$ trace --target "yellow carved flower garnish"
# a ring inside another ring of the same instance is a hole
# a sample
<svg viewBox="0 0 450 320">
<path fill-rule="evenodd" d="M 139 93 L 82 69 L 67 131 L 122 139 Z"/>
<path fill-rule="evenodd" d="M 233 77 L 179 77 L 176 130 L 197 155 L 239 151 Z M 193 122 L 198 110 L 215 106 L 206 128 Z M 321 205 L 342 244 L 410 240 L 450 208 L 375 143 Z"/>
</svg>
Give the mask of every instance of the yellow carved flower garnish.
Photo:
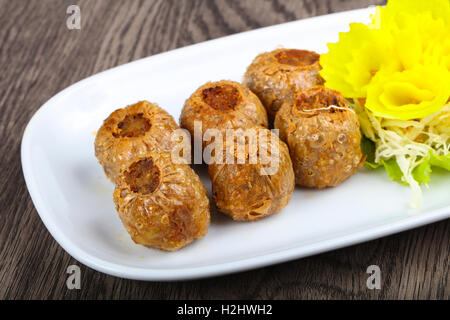
<svg viewBox="0 0 450 320">
<path fill-rule="evenodd" d="M 405 120 L 423 118 L 438 111 L 444 106 L 448 99 L 450 94 L 450 74 L 448 70 L 442 66 L 419 66 L 399 72 L 392 73 L 388 72 L 382 72 L 378 73 L 369 86 L 367 94 L 366 107 L 373 112 L 375 116 Z"/>
<path fill-rule="evenodd" d="M 392 37 L 381 30 L 373 29 L 369 29 L 368 26 L 360 23 L 354 23 L 350 25 L 350 32 L 340 34 L 339 42 L 328 44 L 329 52 L 320 56 L 320 64 L 325 67 L 321 71 L 321 75 L 326 81 L 326 86 L 334 89 L 340 91 L 347 97 L 354 98 L 366 97 L 367 87 L 378 71 L 386 69 L 394 71 L 399 70 L 400 66 L 398 59 L 392 59 L 395 54 L 393 48 Z"/>
<path fill-rule="evenodd" d="M 431 44 L 425 53 L 424 62 L 426 64 L 436 64 L 444 66 L 450 72 L 450 36 L 445 39 L 441 39 L 436 41 Z M 450 28 L 449 28 L 446 34 L 450 35 Z"/>
<path fill-rule="evenodd" d="M 378 29 L 390 29 L 401 23 L 401 15 L 406 15 L 417 16 L 424 13 L 429 13 L 434 20 L 441 20 L 447 23 L 450 23 L 450 1 L 446 0 L 389 0 L 386 7 L 377 7 L 376 16 L 372 17 L 372 21 L 369 25 L 371 28 L 374 27 Z"/>
</svg>

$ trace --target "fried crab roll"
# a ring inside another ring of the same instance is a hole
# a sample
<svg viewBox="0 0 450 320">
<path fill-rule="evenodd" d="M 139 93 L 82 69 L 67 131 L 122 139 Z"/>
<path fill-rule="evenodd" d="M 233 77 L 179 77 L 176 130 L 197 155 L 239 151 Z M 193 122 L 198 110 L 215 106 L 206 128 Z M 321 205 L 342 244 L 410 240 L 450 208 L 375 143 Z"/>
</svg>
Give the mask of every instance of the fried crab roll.
<svg viewBox="0 0 450 320">
<path fill-rule="evenodd" d="M 117 183 L 121 171 L 137 158 L 145 155 L 152 151 L 157 150 L 161 152 L 170 152 L 175 144 L 171 140 L 171 134 L 174 130 L 179 128 L 174 119 L 165 111 L 155 104 L 146 101 L 142 101 L 124 108 L 116 110 L 106 119 L 96 135 L 95 144 L 95 154 L 99 162 L 103 167 L 106 175 L 113 183 Z"/>
<path fill-rule="evenodd" d="M 136 158 L 123 173 L 120 177 L 114 193 L 114 201 L 118 212 L 123 224 L 135 243 L 151 248 L 170 251 L 177 250 L 202 237 L 206 234 L 210 223 L 209 202 L 206 190 L 199 178 L 188 164 L 173 164 L 169 154 L 155 152 L 142 157 Z"/>
<path fill-rule="evenodd" d="M 217 82 L 209 82 L 197 89 L 185 103 L 180 118 L 180 126 L 188 130 L 193 138 L 195 122 L 200 123 L 204 132 L 207 129 L 224 129 L 228 128 L 233 129 L 251 127 L 256 125 L 266 127 L 268 126 L 267 114 L 258 97 L 247 88 L 239 83 L 231 81 L 221 81 Z"/>
<path fill-rule="evenodd" d="M 285 143 L 280 140 L 277 135 L 262 127 L 257 127 L 250 129 L 246 129 L 246 139 L 243 133 L 237 136 L 245 138 L 241 143 L 237 138 L 233 143 L 235 148 L 231 149 L 225 139 L 223 146 L 223 161 L 217 161 L 218 157 L 208 166 L 208 172 L 212 182 L 213 198 L 218 210 L 238 221 L 254 221 L 280 212 L 289 202 L 295 186 L 294 174 L 288 148 Z M 243 146 L 240 150 L 238 145 Z"/>
<path fill-rule="evenodd" d="M 288 144 L 295 173 L 296 183 L 302 186 L 314 188 L 332 187 L 337 186 L 354 174 L 364 161 L 360 146 L 361 135 L 359 122 L 357 116 L 343 96 L 337 91 L 318 86 L 298 93 L 293 101 L 283 104 L 275 119 L 275 128 L 279 130 L 280 138 Z"/>
<path fill-rule="evenodd" d="M 262 53 L 256 57 L 248 68 L 244 76 L 243 84 L 250 88 L 260 99 L 267 111 L 269 119 L 273 123 L 276 114 L 284 102 L 291 100 L 298 91 L 305 90 L 316 85 L 322 85 L 323 81 L 319 74 L 320 67 L 319 60 L 320 55 L 314 52 L 304 50 L 290 49 L 278 49 L 271 52 Z"/>
</svg>

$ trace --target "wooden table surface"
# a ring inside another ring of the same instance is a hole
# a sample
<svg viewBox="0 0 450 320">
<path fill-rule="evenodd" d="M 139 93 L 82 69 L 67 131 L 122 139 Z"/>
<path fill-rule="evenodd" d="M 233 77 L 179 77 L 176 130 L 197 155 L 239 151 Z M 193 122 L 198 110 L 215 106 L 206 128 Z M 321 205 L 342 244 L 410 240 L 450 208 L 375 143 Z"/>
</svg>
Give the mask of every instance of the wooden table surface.
<svg viewBox="0 0 450 320">
<path fill-rule="evenodd" d="M 15 0 L 0 0 L 0 129 L 2 141 L 0 148 L 0 298 L 7 299 L 112 299 L 207 299 L 211 298 L 280 299 L 448 299 L 450 224 L 448 220 L 355 246 L 295 261 L 255 270 L 221 277 L 193 281 L 168 283 L 131 281 L 117 278 L 94 271 L 78 263 L 59 246 L 42 223 L 33 205 L 25 185 L 20 162 L 20 142 L 26 124 L 40 106 L 59 91 L 84 78 L 115 66 L 158 53 L 230 34 L 317 15 L 364 7 L 385 2 L 377 0 L 157 0 L 88 0 L 80 1 L 45 0 L 39 1 Z M 72 3 L 81 7 L 81 30 L 69 30 L 66 26 L 66 9 Z M 81 266 L 81 290 L 69 290 L 66 286 L 66 268 L 73 264 Z M 369 290 L 366 286 L 367 275 L 366 270 L 369 265 L 378 265 L 381 269 L 381 290 Z"/>
</svg>

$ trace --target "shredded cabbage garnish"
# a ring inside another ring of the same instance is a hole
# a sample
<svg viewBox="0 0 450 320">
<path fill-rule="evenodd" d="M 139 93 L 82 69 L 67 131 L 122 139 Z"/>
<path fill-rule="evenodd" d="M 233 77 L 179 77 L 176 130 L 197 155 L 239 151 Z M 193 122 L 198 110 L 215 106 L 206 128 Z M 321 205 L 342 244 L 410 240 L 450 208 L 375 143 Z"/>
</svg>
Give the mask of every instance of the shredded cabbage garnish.
<svg viewBox="0 0 450 320">
<path fill-rule="evenodd" d="M 412 120 L 389 119 L 376 116 L 359 101 L 355 99 L 352 103 L 359 117 L 362 133 L 375 144 L 372 157 L 368 155 L 367 165 L 373 168 L 383 165 L 393 180 L 407 184 L 412 188 L 413 197 L 409 204 L 414 208 L 420 207 L 422 199 L 421 183 L 427 185 L 432 166 L 438 166 L 450 171 L 450 103 L 446 105 L 437 112 L 422 119 Z"/>
</svg>

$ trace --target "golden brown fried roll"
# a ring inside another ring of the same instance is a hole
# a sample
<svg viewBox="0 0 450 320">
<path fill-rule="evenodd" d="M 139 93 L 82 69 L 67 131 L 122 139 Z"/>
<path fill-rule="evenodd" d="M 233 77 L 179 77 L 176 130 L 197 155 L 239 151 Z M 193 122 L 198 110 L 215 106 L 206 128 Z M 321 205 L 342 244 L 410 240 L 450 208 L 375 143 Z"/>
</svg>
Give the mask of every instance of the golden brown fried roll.
<svg viewBox="0 0 450 320">
<path fill-rule="evenodd" d="M 323 81 L 319 74 L 320 67 L 319 60 L 319 54 L 310 51 L 293 49 L 278 49 L 271 52 L 263 53 L 257 56 L 247 70 L 244 76 L 243 84 L 250 88 L 260 99 L 267 111 L 270 121 L 273 122 L 276 114 L 283 103 L 293 98 L 296 93 L 301 90 L 305 90 L 316 85 L 322 85 Z"/>
<path fill-rule="evenodd" d="M 230 81 L 220 81 L 218 82 L 210 82 L 202 86 L 193 93 L 190 98 L 186 101 L 180 117 L 180 126 L 188 130 L 193 138 L 194 136 L 194 121 L 198 121 L 202 123 L 202 130 L 211 129 L 242 128 L 251 127 L 257 125 L 267 127 L 268 123 L 266 111 L 256 95 L 255 95 L 246 87 L 236 82 Z"/>
<path fill-rule="evenodd" d="M 202 237 L 206 234 L 210 223 L 209 204 L 206 190 L 198 177 L 187 164 L 173 164 L 169 154 L 154 152 L 140 158 L 135 158 L 134 162 L 122 173 L 114 193 L 114 201 L 121 220 L 134 242 L 151 248 L 172 251 L 182 248 L 194 240 Z"/>
<path fill-rule="evenodd" d="M 238 147 L 238 139 L 234 140 L 234 149 L 229 149 L 224 139 L 223 148 L 223 158 L 222 163 L 214 162 L 209 165 L 208 172 L 212 182 L 213 198 L 218 209 L 238 221 L 251 221 L 260 219 L 267 216 L 279 213 L 289 202 L 295 186 L 294 174 L 288 148 L 285 143 L 280 140 L 277 135 L 262 126 L 251 129 L 247 129 L 247 133 L 254 131 L 256 133 L 254 141 L 255 148 L 250 147 L 251 139 L 245 139 L 240 153 Z M 226 158 L 233 159 L 233 164 L 228 163 Z"/>
<path fill-rule="evenodd" d="M 146 101 L 142 101 L 124 108 L 114 111 L 104 122 L 102 126 L 98 131 L 95 141 L 95 154 L 104 169 L 106 175 L 113 183 L 117 183 L 121 171 L 137 158 L 147 155 L 151 151 L 156 150 L 163 152 L 170 152 L 175 144 L 171 140 L 171 134 L 174 130 L 179 128 L 174 119 L 165 111 L 155 104 L 150 103 Z"/>
<path fill-rule="evenodd" d="M 352 175 L 362 165 L 363 161 L 360 145 L 361 136 L 358 118 L 342 95 L 336 91 L 318 86 L 298 93 L 294 100 L 284 104 L 277 114 L 275 121 L 275 128 L 279 130 L 280 138 L 288 144 L 295 173 L 296 183 L 301 186 L 319 188 L 337 186 Z"/>
</svg>

